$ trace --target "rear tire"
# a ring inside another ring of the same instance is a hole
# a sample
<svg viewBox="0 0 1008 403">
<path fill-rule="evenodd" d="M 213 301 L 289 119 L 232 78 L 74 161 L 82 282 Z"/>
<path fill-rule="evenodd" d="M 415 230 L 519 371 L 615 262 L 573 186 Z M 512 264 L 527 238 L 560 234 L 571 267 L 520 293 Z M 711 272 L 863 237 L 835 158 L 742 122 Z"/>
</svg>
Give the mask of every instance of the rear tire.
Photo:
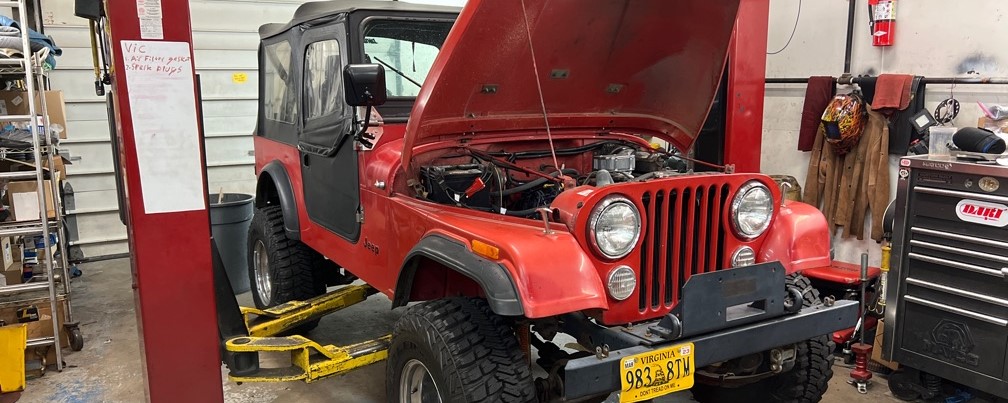
<svg viewBox="0 0 1008 403">
<path fill-rule="evenodd" d="M 758 401 L 780 403 L 818 403 L 827 390 L 829 381 L 833 375 L 832 369 L 834 344 L 828 335 L 821 335 L 796 344 L 796 363 L 790 371 L 746 385 L 735 388 L 720 387 L 700 384 L 696 384 L 692 390 L 695 401 L 706 403 L 722 403 L 748 401 Z M 803 296 L 802 306 L 806 307 L 822 305 L 818 291 L 812 287 L 809 279 L 799 274 L 795 274 L 787 277 L 786 284 L 800 289 Z"/>
<path fill-rule="evenodd" d="M 318 253 L 299 241 L 291 240 L 287 237 L 284 228 L 282 213 L 279 206 L 268 206 L 256 209 L 249 229 L 248 242 L 248 265 L 251 290 L 256 308 L 263 309 L 275 306 L 293 300 L 305 300 L 321 295 L 325 292 L 325 284 L 316 273 L 323 259 Z M 305 323 L 295 328 L 294 333 L 306 333 L 319 325 L 317 319 Z"/>
<path fill-rule="evenodd" d="M 484 300 L 468 298 L 451 298 L 422 303 L 413 307 L 400 318 L 394 328 L 386 372 L 386 389 L 389 402 L 533 402 L 536 397 L 530 366 L 519 346 L 514 331 L 503 318 L 493 313 Z"/>
</svg>

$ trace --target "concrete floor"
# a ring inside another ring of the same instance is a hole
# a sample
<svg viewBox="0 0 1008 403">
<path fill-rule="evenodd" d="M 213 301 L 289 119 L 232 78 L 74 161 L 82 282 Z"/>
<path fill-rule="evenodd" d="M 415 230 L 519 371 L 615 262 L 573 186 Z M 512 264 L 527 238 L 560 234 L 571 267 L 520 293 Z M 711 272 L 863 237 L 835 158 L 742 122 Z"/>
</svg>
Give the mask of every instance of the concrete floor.
<svg viewBox="0 0 1008 403">
<path fill-rule="evenodd" d="M 63 357 L 68 367 L 62 372 L 50 371 L 42 377 L 29 380 L 20 402 L 143 402 L 143 373 L 140 362 L 129 261 L 122 259 L 81 265 L 84 275 L 73 282 L 73 308 L 85 337 L 85 348 L 79 352 L 69 352 Z M 222 368 L 222 380 L 226 402 L 382 402 L 385 398 L 384 362 L 315 383 L 251 384 L 237 385 L 227 381 L 226 370 Z M 375 295 L 369 300 L 323 319 L 319 327 L 310 336 L 323 343 L 344 344 L 365 340 L 388 332 L 403 309 L 390 311 L 388 299 Z M 898 402 L 890 394 L 884 380 L 879 376 L 867 395 L 861 395 L 846 383 L 848 369 L 837 366 L 828 392 L 822 401 L 827 403 Z M 689 392 L 663 397 L 659 402 L 690 402 Z M 251 305 L 251 297 L 247 293 L 238 297 L 242 304 Z"/>
</svg>

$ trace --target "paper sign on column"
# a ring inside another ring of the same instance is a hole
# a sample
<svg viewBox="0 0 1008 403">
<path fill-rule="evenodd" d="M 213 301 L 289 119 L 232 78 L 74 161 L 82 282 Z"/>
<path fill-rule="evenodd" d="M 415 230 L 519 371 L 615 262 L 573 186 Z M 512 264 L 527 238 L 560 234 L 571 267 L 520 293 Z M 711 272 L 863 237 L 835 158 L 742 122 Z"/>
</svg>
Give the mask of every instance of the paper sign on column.
<svg viewBox="0 0 1008 403">
<path fill-rule="evenodd" d="M 137 10 L 137 14 L 139 22 L 141 39 L 163 39 L 163 21 L 161 0 L 136 0 Z"/>
<path fill-rule="evenodd" d="M 143 41 L 121 41 L 130 109 L 145 213 L 150 214 L 206 209 L 194 89 L 193 68 L 189 44 L 181 42 Z"/>
</svg>

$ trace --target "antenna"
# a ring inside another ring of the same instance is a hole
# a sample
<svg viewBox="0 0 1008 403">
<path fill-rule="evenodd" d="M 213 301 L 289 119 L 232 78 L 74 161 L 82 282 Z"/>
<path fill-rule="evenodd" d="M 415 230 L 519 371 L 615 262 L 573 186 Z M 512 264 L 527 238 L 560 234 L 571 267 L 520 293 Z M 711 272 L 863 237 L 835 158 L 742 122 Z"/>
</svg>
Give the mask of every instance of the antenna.
<svg viewBox="0 0 1008 403">
<path fill-rule="evenodd" d="M 547 135 L 554 166 L 560 173 L 560 178 L 569 179 L 562 173 L 562 169 L 559 164 L 556 155 L 546 108 L 541 85 L 539 71 L 537 66 L 528 18 L 525 4 L 525 0 L 521 0 L 524 24 L 526 29 L 527 36 L 537 88 L 539 98 L 541 106 Z M 568 181 L 564 180 L 565 185 Z"/>
</svg>

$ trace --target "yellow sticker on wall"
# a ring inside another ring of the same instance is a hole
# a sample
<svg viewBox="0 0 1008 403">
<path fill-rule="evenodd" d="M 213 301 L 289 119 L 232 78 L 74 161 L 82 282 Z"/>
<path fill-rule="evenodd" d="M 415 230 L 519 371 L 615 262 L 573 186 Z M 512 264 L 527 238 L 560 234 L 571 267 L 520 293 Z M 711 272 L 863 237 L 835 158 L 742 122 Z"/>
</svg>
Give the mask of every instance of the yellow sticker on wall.
<svg viewBox="0 0 1008 403">
<path fill-rule="evenodd" d="M 232 74 L 232 81 L 237 84 L 243 84 L 247 81 L 248 77 L 247 78 L 247 73 L 241 72 L 237 72 Z"/>
</svg>

